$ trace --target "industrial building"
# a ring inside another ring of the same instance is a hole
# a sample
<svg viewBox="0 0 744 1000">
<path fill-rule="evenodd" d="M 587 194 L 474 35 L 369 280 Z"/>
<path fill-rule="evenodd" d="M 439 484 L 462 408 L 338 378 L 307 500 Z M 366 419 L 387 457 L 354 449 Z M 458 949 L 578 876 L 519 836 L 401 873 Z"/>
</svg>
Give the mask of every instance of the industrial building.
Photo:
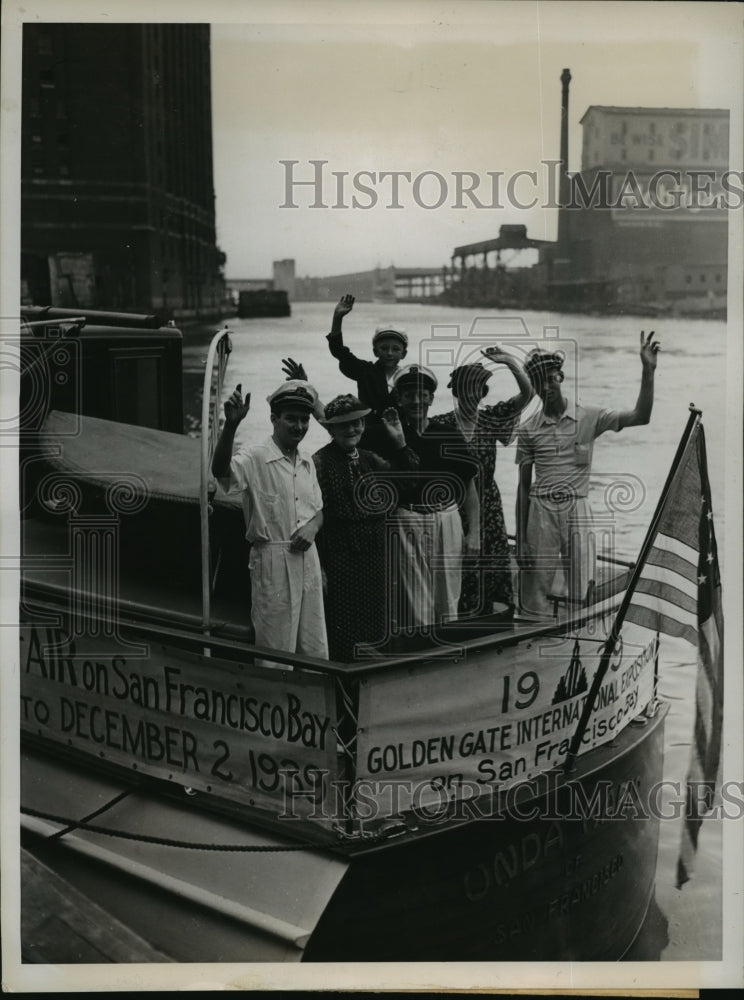
<svg viewBox="0 0 744 1000">
<path fill-rule="evenodd" d="M 562 71 L 561 134 L 558 234 L 556 242 L 530 240 L 524 226 L 502 226 L 498 238 L 455 248 L 448 273 L 446 300 L 461 305 L 506 305 L 563 310 L 725 315 L 727 286 L 728 209 L 741 206 L 741 182 L 729 175 L 729 112 L 725 110 L 590 106 L 582 117 L 583 138 L 581 171 L 572 175 L 568 172 L 568 99 L 570 71 Z M 538 250 L 539 260 L 534 266 L 510 269 L 501 262 L 501 250 L 529 248 Z"/>
<path fill-rule="evenodd" d="M 209 26 L 197 24 L 26 24 L 23 33 L 21 268 L 22 302 L 76 307 L 154 311 L 173 318 L 217 316 L 224 305 L 223 256 L 216 245 L 212 145 Z"/>
</svg>

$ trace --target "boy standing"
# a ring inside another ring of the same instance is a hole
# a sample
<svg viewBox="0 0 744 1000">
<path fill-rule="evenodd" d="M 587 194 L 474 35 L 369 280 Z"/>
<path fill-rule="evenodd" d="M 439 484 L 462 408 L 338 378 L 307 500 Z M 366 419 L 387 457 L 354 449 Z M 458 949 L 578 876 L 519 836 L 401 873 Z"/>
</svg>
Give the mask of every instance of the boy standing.
<svg viewBox="0 0 744 1000">
<path fill-rule="evenodd" d="M 343 374 L 357 382 L 357 395 L 364 407 L 369 407 L 371 412 L 366 422 L 365 432 L 360 444 L 364 448 L 375 451 L 387 445 L 387 438 L 381 424 L 382 411 L 395 404 L 392 395 L 393 379 L 407 353 L 408 339 L 406 332 L 400 326 L 390 323 L 381 324 L 376 329 L 372 339 L 372 349 L 376 358 L 374 362 L 357 358 L 348 347 L 343 344 L 342 327 L 342 318 L 352 310 L 355 299 L 353 295 L 343 295 L 334 311 L 331 331 L 327 336 L 330 353 L 339 361 L 339 369 Z"/>
<path fill-rule="evenodd" d="M 516 461 L 520 465 L 517 504 L 517 560 L 520 567 L 521 607 L 524 616 L 538 619 L 553 618 L 549 597 L 556 568 L 562 566 L 567 582 L 569 600 L 581 604 L 586 600 L 590 585 L 595 579 L 595 545 L 591 509 L 587 500 L 594 440 L 608 430 L 616 430 L 649 423 L 653 402 L 654 379 L 659 343 L 653 340 L 653 330 L 647 337 L 641 332 L 641 387 L 635 406 L 631 411 L 618 411 L 595 407 L 584 407 L 562 394 L 563 358 L 558 354 L 534 351 L 524 368 L 543 404 L 542 409 L 527 421 L 519 430 Z"/>
</svg>

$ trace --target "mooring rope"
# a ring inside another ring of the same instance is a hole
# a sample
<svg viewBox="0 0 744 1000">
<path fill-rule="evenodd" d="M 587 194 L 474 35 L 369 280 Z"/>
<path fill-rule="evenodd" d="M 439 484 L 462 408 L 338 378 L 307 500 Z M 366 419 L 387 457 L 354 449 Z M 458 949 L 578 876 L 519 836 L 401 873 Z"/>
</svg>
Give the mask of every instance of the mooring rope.
<svg viewBox="0 0 744 1000">
<path fill-rule="evenodd" d="M 291 852 L 312 849 L 317 850 L 323 846 L 317 843 L 303 842 L 289 846 L 257 845 L 229 844 L 220 845 L 204 843 L 191 843 L 163 837 L 159 837 L 107 828 L 92 824 L 83 819 L 76 821 L 70 818 L 21 806 L 21 812 L 29 816 L 63 824 L 68 828 L 48 837 L 50 841 L 74 829 L 80 829 L 108 836 L 171 847 L 193 850 L 233 852 Z M 97 815 L 113 804 L 113 801 L 93 815 Z"/>
<path fill-rule="evenodd" d="M 45 838 L 49 841 L 53 841 L 59 839 L 90 821 L 100 815 L 131 794 L 131 789 L 126 789 L 104 805 L 76 821 L 71 820 L 67 826 Z"/>
</svg>

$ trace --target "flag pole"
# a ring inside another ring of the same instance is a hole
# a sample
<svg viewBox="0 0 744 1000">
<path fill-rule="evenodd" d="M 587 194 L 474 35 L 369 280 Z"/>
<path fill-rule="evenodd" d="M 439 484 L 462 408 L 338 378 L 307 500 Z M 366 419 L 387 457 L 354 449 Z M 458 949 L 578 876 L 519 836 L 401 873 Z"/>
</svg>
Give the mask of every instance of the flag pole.
<svg viewBox="0 0 744 1000">
<path fill-rule="evenodd" d="M 688 421 L 679 443 L 656 508 L 610 632 L 603 646 L 600 662 L 596 671 L 564 763 L 564 773 L 574 771 L 576 758 L 593 709 L 594 702 L 609 665 L 629 606 L 649 552 L 654 542 L 658 526 L 666 501 L 695 428 L 699 422 L 703 412 L 690 403 Z"/>
</svg>

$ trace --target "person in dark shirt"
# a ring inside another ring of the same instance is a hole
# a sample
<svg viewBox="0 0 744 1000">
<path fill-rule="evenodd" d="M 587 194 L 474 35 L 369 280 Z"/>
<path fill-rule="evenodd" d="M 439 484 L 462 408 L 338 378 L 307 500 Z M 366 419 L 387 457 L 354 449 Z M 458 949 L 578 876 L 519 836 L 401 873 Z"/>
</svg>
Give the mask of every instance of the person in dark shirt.
<svg viewBox="0 0 744 1000">
<path fill-rule="evenodd" d="M 378 325 L 372 339 L 372 348 L 376 361 L 360 359 L 343 343 L 342 320 L 352 310 L 355 299 L 353 295 L 347 294 L 341 298 L 334 311 L 331 331 L 327 336 L 330 353 L 338 360 L 341 373 L 357 382 L 357 395 L 361 403 L 371 411 L 366 421 L 365 431 L 360 443 L 362 447 L 374 451 L 386 446 L 388 440 L 381 418 L 383 411 L 394 404 L 392 393 L 393 378 L 406 355 L 408 346 L 408 338 L 404 329 L 397 324 L 385 323 Z"/>
<path fill-rule="evenodd" d="M 477 464 L 468 453 L 466 442 L 458 429 L 430 426 L 428 415 L 438 380 L 430 369 L 416 365 L 409 365 L 396 371 L 394 387 L 406 443 L 419 457 L 419 468 L 400 485 L 398 506 L 392 519 L 391 542 L 401 570 L 390 583 L 398 589 L 394 607 L 399 628 L 434 625 L 457 617 L 461 587 L 463 551 L 472 557 L 480 551 L 480 509 L 475 480 Z M 464 534 L 462 511 L 470 527 Z"/>
</svg>

